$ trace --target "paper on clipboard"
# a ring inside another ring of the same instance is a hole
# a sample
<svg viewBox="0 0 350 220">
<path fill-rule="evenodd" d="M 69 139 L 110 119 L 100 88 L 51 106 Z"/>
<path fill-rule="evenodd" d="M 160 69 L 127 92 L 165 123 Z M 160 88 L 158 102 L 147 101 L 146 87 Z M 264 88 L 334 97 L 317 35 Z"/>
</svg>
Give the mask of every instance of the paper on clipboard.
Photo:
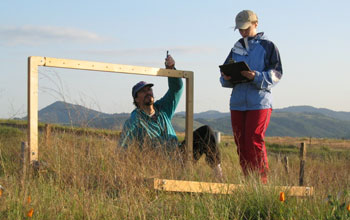
<svg viewBox="0 0 350 220">
<path fill-rule="evenodd" d="M 241 61 L 242 62 L 236 62 L 228 64 L 220 65 L 219 67 L 222 73 L 223 72 L 225 75 L 230 76 L 231 76 L 231 80 L 229 80 L 233 83 L 242 83 L 251 81 L 251 80 L 241 75 L 241 71 L 248 70 L 246 71 L 251 71 L 249 67 L 245 62 Z"/>
</svg>

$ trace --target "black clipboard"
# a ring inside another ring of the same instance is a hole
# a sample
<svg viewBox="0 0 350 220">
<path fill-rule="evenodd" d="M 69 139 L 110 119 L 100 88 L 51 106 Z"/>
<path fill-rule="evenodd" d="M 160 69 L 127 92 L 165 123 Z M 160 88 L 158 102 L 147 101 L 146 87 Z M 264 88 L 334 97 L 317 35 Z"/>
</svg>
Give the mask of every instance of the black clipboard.
<svg viewBox="0 0 350 220">
<path fill-rule="evenodd" d="M 228 76 L 231 76 L 231 78 L 230 82 L 235 84 L 248 82 L 253 81 L 241 75 L 241 71 L 247 70 L 245 71 L 251 71 L 249 67 L 244 61 L 239 61 L 241 62 L 236 62 L 228 64 L 220 65 L 219 67 L 221 72 Z"/>
</svg>

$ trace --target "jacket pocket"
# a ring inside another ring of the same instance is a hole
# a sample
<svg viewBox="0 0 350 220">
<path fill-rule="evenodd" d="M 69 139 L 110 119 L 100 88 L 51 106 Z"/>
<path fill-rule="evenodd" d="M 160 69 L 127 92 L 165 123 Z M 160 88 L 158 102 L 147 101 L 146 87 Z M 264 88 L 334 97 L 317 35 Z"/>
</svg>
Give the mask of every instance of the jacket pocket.
<svg viewBox="0 0 350 220">
<path fill-rule="evenodd" d="M 232 90 L 230 101 L 230 108 L 233 109 L 242 109 L 246 108 L 246 89 L 245 85 L 241 84 L 237 84 Z"/>
<path fill-rule="evenodd" d="M 270 105 L 271 107 L 271 94 L 269 90 L 260 90 L 253 88 L 251 88 L 248 93 L 248 108 L 253 109 L 259 109 L 268 108 Z"/>
</svg>

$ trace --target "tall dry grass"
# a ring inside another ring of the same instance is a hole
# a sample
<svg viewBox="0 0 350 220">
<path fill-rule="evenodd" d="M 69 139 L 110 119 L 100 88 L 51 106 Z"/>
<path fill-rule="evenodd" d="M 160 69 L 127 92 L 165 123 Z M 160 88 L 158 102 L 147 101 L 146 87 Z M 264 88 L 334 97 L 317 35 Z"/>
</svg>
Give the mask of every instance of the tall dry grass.
<svg viewBox="0 0 350 220">
<path fill-rule="evenodd" d="M 337 215 L 341 220 L 350 217 L 349 212 L 341 205 L 350 203 L 350 197 L 346 194 L 346 190 L 350 190 L 350 161 L 340 157 L 324 159 L 308 157 L 305 176 L 307 185 L 315 187 L 315 196 L 308 198 L 295 198 L 287 196 L 284 202 L 279 201 L 279 193 L 274 190 L 273 186 L 280 185 L 298 185 L 299 165 L 298 154 L 289 154 L 290 168 L 290 174 L 286 175 L 283 165 L 272 152 L 269 152 L 270 168 L 270 180 L 266 187 L 262 186 L 256 177 L 243 178 L 239 165 L 234 144 L 230 141 L 224 141 L 220 146 L 222 153 L 222 164 L 225 177 L 223 182 L 247 185 L 246 189 L 231 195 L 217 195 L 161 192 L 152 190 L 146 180 L 153 177 L 171 179 L 213 182 L 215 179 L 211 169 L 206 165 L 204 157 L 195 164 L 189 163 L 183 164 L 177 155 L 167 154 L 161 151 L 156 151 L 146 148 L 141 150 L 137 147 L 130 147 L 127 151 L 116 148 L 117 140 L 104 137 L 95 137 L 63 133 L 53 133 L 48 146 L 41 136 L 39 140 L 39 154 L 41 169 L 38 173 L 32 173 L 21 185 L 22 171 L 20 167 L 20 143 L 25 140 L 25 133 L 12 130 L 10 135 L 0 135 L 0 183 L 5 189 L 0 198 L 0 219 L 21 219 L 26 218 L 29 211 L 33 209 L 33 219 L 334 219 Z"/>
</svg>

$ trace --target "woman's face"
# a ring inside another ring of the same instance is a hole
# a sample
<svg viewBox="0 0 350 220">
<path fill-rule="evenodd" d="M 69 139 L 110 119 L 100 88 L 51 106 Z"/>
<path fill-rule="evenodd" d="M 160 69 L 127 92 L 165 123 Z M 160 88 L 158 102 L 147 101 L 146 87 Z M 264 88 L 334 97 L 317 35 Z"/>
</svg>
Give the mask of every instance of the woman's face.
<svg viewBox="0 0 350 220">
<path fill-rule="evenodd" d="M 257 30 L 257 23 L 252 23 L 251 26 L 246 29 L 239 29 L 239 31 L 241 35 L 243 38 L 248 37 L 254 37 L 256 34 L 257 32 L 256 28 Z"/>
</svg>

